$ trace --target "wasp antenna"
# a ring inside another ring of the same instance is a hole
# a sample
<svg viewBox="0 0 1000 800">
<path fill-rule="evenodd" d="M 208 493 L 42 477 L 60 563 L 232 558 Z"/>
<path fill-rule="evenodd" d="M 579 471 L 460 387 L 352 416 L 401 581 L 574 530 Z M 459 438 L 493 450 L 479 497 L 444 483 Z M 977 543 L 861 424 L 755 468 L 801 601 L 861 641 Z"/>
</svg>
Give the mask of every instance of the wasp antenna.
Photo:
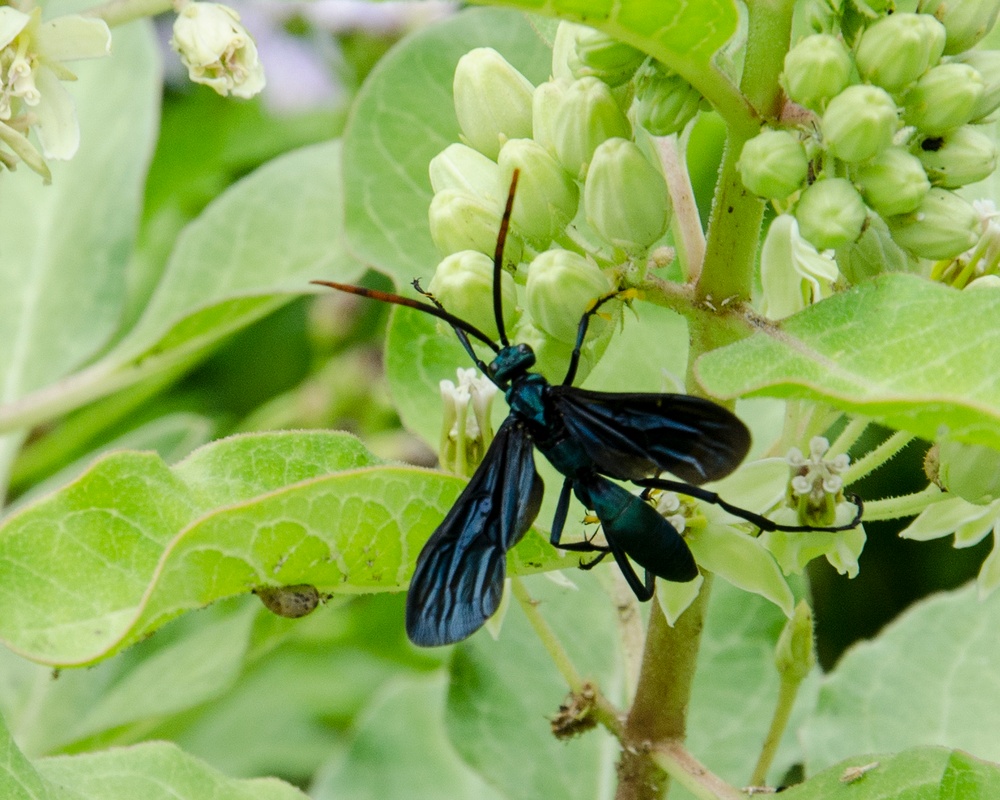
<svg viewBox="0 0 1000 800">
<path fill-rule="evenodd" d="M 504 327 L 502 303 L 502 285 L 501 281 L 504 249 L 509 227 L 519 174 L 519 170 L 515 168 L 512 174 L 508 195 L 499 230 L 494 256 L 493 295 L 493 308 L 501 345 L 505 347 L 510 344 Z"/>
<path fill-rule="evenodd" d="M 347 293 L 418 310 L 436 317 L 447 323 L 455 329 L 463 331 L 487 345 L 495 352 L 499 352 L 500 348 L 493 340 L 478 328 L 447 311 L 442 307 L 395 294 L 353 285 L 321 280 L 313 280 L 309 283 L 323 286 Z M 434 303 L 438 302 L 431 297 Z"/>
</svg>

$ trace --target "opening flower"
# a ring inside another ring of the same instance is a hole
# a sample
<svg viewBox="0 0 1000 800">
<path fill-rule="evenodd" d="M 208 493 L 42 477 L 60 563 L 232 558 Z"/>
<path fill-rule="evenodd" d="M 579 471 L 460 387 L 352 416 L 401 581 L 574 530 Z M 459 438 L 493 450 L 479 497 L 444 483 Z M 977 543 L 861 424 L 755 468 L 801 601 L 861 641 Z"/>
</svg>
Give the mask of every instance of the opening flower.
<svg viewBox="0 0 1000 800">
<path fill-rule="evenodd" d="M 105 21 L 74 15 L 60 16 L 42 23 L 38 7 L 26 12 L 4 5 L 0 10 L 0 141 L 9 151 L 0 146 L 0 162 L 12 169 L 20 159 L 49 182 L 51 176 L 44 159 L 67 160 L 75 154 L 79 145 L 79 128 L 72 100 L 61 82 L 77 78 L 62 62 L 79 59 L 101 57 L 110 53 L 111 37 Z M 26 138 L 31 130 L 35 131 L 41 152 Z"/>
<path fill-rule="evenodd" d="M 192 81 L 210 86 L 219 94 L 225 96 L 232 94 L 238 97 L 249 98 L 257 94 L 264 88 L 265 78 L 254 41 L 241 23 L 238 13 L 225 5 L 207 2 L 190 2 L 181 9 L 174 23 L 170 44 L 180 56 Z"/>
</svg>

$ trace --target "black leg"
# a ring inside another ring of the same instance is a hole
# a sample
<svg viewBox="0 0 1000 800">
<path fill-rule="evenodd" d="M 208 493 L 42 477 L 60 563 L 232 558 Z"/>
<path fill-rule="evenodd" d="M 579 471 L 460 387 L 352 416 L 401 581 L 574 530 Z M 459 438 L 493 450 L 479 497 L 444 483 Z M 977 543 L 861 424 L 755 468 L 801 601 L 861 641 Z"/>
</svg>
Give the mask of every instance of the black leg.
<svg viewBox="0 0 1000 800">
<path fill-rule="evenodd" d="M 614 292 L 597 300 L 592 308 L 585 312 L 580 321 L 578 328 L 577 337 L 566 376 L 563 381 L 563 385 L 571 385 L 575 378 L 579 363 L 582 348 L 591 317 L 596 314 L 603 304 L 619 296 L 622 292 Z"/>
</svg>

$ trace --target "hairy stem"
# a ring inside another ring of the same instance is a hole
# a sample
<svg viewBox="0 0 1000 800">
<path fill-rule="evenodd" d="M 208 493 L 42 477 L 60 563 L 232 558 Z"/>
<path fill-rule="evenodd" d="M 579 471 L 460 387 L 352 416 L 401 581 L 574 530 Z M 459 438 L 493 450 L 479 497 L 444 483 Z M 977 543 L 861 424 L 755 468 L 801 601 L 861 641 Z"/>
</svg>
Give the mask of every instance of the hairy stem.
<svg viewBox="0 0 1000 800">
<path fill-rule="evenodd" d="M 902 431 L 897 431 L 877 447 L 858 460 L 848 468 L 843 477 L 844 484 L 848 485 L 867 475 L 885 463 L 897 454 L 915 438 L 912 434 Z"/>
<path fill-rule="evenodd" d="M 915 493 L 866 502 L 864 510 L 864 518 L 866 522 L 871 521 L 895 519 L 917 515 L 940 497 L 943 493 L 939 487 L 932 483 L 923 490 Z"/>
<path fill-rule="evenodd" d="M 652 604 L 640 677 L 634 701 L 627 716 L 623 733 L 623 752 L 619 767 L 619 782 L 615 800 L 650 800 L 661 797 L 668 780 L 668 773 L 651 756 L 651 750 L 662 742 L 683 740 L 686 728 L 686 716 L 710 587 L 710 576 L 706 575 L 701 592 L 672 628 L 656 600 Z"/>
</svg>

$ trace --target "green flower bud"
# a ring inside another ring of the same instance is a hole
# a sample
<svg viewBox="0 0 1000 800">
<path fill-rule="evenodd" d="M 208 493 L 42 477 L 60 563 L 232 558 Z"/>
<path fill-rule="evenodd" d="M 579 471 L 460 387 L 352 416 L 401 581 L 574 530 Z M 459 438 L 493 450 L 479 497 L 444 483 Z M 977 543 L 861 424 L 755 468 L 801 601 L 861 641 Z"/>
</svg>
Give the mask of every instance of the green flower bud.
<svg viewBox="0 0 1000 800">
<path fill-rule="evenodd" d="M 849 180 L 839 178 L 820 180 L 810 186 L 801 195 L 795 209 L 795 215 L 802 236 L 819 250 L 832 249 L 845 245 L 858 239 L 867 218 L 867 210 L 861 196 Z"/>
<path fill-rule="evenodd" d="M 898 13 L 880 19 L 864 31 L 859 41 L 855 57 L 859 72 L 866 80 L 892 92 L 898 92 L 916 80 L 940 60 L 945 44 L 945 29 L 936 19 L 926 14 Z"/>
<path fill-rule="evenodd" d="M 591 306 L 594 301 L 610 293 L 613 289 L 611 282 L 593 260 L 573 252 L 558 249 L 544 251 L 532 261 L 528 271 L 526 290 L 526 308 L 535 326 L 556 339 L 571 345 L 575 343 L 581 317 Z M 596 316 L 590 320 L 597 332 L 603 320 Z"/>
<path fill-rule="evenodd" d="M 513 227 L 534 243 L 545 246 L 566 227 L 576 214 L 579 202 L 579 190 L 576 184 L 547 150 L 532 139 L 512 139 L 502 147 L 498 160 L 502 186 L 509 186 L 515 168 L 520 170 L 520 177 L 511 219 Z"/>
<path fill-rule="evenodd" d="M 588 77 L 574 81 L 566 90 L 556 115 L 553 137 L 557 158 L 570 175 L 583 178 L 596 148 L 607 139 L 614 137 L 630 138 L 631 126 L 615 100 L 607 84 L 596 78 Z"/>
<path fill-rule="evenodd" d="M 784 199 L 802 187 L 808 175 L 808 161 L 804 147 L 798 138 L 789 131 L 767 129 L 745 143 L 738 165 L 744 185 L 756 195 L 771 199 Z"/>
<path fill-rule="evenodd" d="M 831 99 L 822 118 L 821 127 L 824 141 L 833 155 L 846 161 L 854 163 L 864 161 L 876 155 L 890 145 L 894 134 L 898 126 L 897 109 L 891 97 L 882 88 L 866 85 L 852 85 Z"/>
<path fill-rule="evenodd" d="M 551 80 L 540 84 L 533 93 L 532 119 L 532 138 L 550 152 L 554 157 L 557 153 L 555 141 L 558 113 L 564 98 L 566 89 L 570 85 L 568 81 L 557 80 Z"/>
<path fill-rule="evenodd" d="M 569 56 L 569 70 L 575 78 L 596 77 L 611 86 L 617 86 L 629 80 L 646 58 L 646 54 L 634 47 L 619 41 L 601 31 L 582 25 L 574 25 L 571 29 L 574 35 L 574 47 Z"/>
<path fill-rule="evenodd" d="M 836 249 L 836 259 L 841 272 L 850 284 L 854 284 L 886 272 L 912 271 L 915 261 L 895 243 L 883 218 L 876 214 L 871 215 L 860 238 L 856 241 Z"/>
<path fill-rule="evenodd" d="M 839 276 L 837 264 L 829 255 L 820 253 L 800 235 L 797 221 L 790 214 L 779 214 L 771 223 L 760 252 L 761 298 L 761 312 L 770 319 L 780 319 L 797 312 L 832 293 L 832 285 Z"/>
<path fill-rule="evenodd" d="M 930 135 L 939 135 L 967 123 L 985 93 L 985 83 L 981 75 L 973 68 L 966 64 L 956 63 L 939 64 L 927 72 L 904 97 L 904 118 L 907 123 Z"/>
<path fill-rule="evenodd" d="M 469 192 L 456 189 L 446 189 L 434 195 L 429 210 L 429 224 L 432 240 L 443 256 L 466 250 L 475 250 L 490 256 L 494 253 L 503 210 L 497 205 Z M 524 246 L 517 237 L 508 235 L 505 245 L 504 256 L 507 264 L 517 264 L 520 260 Z"/>
<path fill-rule="evenodd" d="M 946 440 L 939 442 L 939 455 L 938 480 L 944 488 L 971 503 L 984 505 L 1000 498 L 1000 451 L 983 445 L 968 444 Z"/>
<path fill-rule="evenodd" d="M 688 82 L 675 72 L 663 68 L 652 62 L 636 73 L 636 121 L 654 136 L 666 136 L 680 131 L 697 115 L 703 100 L 702 95 Z"/>
<path fill-rule="evenodd" d="M 838 94 L 848 85 L 852 67 L 851 57 L 845 45 L 837 37 L 827 34 L 815 34 L 806 37 L 800 41 L 785 55 L 783 81 L 788 97 L 801 105 L 819 112 L 828 100 Z"/>
<path fill-rule="evenodd" d="M 886 222 L 896 243 L 916 257 L 937 260 L 953 258 L 974 246 L 980 235 L 979 215 L 969 203 L 950 191 L 935 187 L 930 190 L 916 210 L 907 214 L 887 218 Z"/>
<path fill-rule="evenodd" d="M 915 152 L 933 185 L 945 188 L 956 188 L 985 179 L 997 168 L 997 147 L 992 137 L 982 132 L 976 126 L 964 125 L 940 137 L 925 138 Z"/>
<path fill-rule="evenodd" d="M 477 48 L 463 55 L 456 67 L 453 87 L 455 111 L 465 142 L 489 158 L 496 159 L 503 143 L 510 139 L 530 137 L 532 129 L 531 115 L 533 86 L 525 77 L 492 48 Z"/>
<path fill-rule="evenodd" d="M 979 121 L 991 114 L 1000 106 L 1000 51 L 994 50 L 980 50 L 976 49 L 962 54 L 957 60 L 974 68 L 984 80 L 984 92 L 975 105 L 970 115 L 970 121 Z"/>
<path fill-rule="evenodd" d="M 471 323 L 493 339 L 499 335 L 494 315 L 492 294 L 493 290 L 493 259 L 481 252 L 468 250 L 449 255 L 440 262 L 430 283 L 427 288 L 449 312 Z M 501 274 L 501 289 L 504 324 L 506 329 L 511 329 L 516 317 L 517 297 L 515 284 L 511 275 L 504 270 Z"/>
<path fill-rule="evenodd" d="M 658 168 L 649 162 L 635 143 L 621 138 L 613 138 L 603 143 L 596 150 L 588 173 L 584 189 L 584 201 L 587 223 L 605 240 L 631 254 L 641 253 L 660 238 L 666 231 L 672 208 L 665 180 Z"/>
<path fill-rule="evenodd" d="M 429 166 L 429 178 L 434 192 L 440 192 L 446 189 L 456 189 L 471 193 L 481 198 L 493 201 L 499 205 L 501 201 L 499 194 L 499 169 L 496 163 L 472 148 L 460 143 L 452 143 L 431 160 Z"/>
<path fill-rule="evenodd" d="M 786 624 L 779 638 L 775 653 L 775 663 L 777 670 L 783 679 L 798 682 L 804 680 L 815 665 L 813 618 L 811 610 L 806 601 L 802 600 L 797 605 L 791 618 Z"/>
<path fill-rule="evenodd" d="M 956 54 L 971 48 L 985 37 L 993 27 L 1000 12 L 1000 0 L 921 0 L 918 6 L 919 12 L 932 15 L 943 24 L 947 32 L 947 42 L 944 54 Z"/>
<path fill-rule="evenodd" d="M 920 160 L 915 156 L 899 147 L 889 147 L 874 158 L 856 168 L 853 177 L 867 204 L 884 216 L 908 213 L 916 208 L 930 189 L 930 184 Z"/>
</svg>

